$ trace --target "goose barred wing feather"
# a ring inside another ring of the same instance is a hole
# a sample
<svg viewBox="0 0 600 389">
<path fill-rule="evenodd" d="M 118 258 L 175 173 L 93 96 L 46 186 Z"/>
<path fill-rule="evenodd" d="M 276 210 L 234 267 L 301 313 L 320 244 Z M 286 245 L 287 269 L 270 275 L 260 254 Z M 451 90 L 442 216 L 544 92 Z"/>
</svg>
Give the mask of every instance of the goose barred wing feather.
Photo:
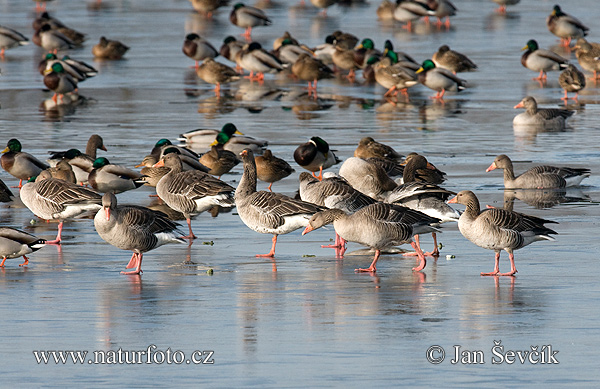
<svg viewBox="0 0 600 389">
<path fill-rule="evenodd" d="M 377 203 L 362 209 L 356 213 L 357 217 L 359 215 L 374 219 L 375 220 L 380 220 L 395 223 L 401 223 L 409 225 L 418 225 L 439 223 L 440 219 L 428 216 L 421 212 L 400 205 L 381 203 Z"/>
<path fill-rule="evenodd" d="M 126 226 L 142 230 L 143 231 L 152 234 L 164 232 L 178 231 L 179 224 L 168 219 L 167 215 L 159 211 L 155 211 L 149 212 L 149 209 L 144 207 L 132 205 L 120 206 L 120 212 L 123 216 L 122 222 Z"/>
<path fill-rule="evenodd" d="M 544 174 L 546 173 L 557 174 L 564 178 L 567 178 L 580 175 L 590 174 L 591 170 L 587 168 L 581 168 L 559 167 L 544 165 L 540 166 L 536 166 L 528 170 L 534 173 Z"/>
<path fill-rule="evenodd" d="M 571 111 L 563 109 L 547 108 L 543 108 L 545 109 L 538 109 L 537 113 L 543 118 L 546 119 L 553 119 L 558 117 L 562 117 L 566 119 L 570 117 L 574 114 L 574 111 Z"/>
<path fill-rule="evenodd" d="M 486 218 L 494 225 L 500 228 L 511 229 L 519 232 L 534 231 L 539 234 L 558 234 L 555 231 L 543 225 L 547 223 L 558 223 L 556 222 L 529 215 L 497 208 L 485 210 L 481 213 L 482 217 Z"/>
<path fill-rule="evenodd" d="M 49 178 L 37 183 L 37 193 L 40 199 L 44 200 L 49 205 L 51 204 L 56 210 L 61 212 L 63 205 L 85 203 L 94 203 L 101 204 L 101 196 L 97 193 L 93 191 L 75 184 L 66 183 L 64 180 Z"/>
<path fill-rule="evenodd" d="M 199 199 L 203 197 L 226 193 L 235 191 L 234 188 L 220 180 L 206 173 L 198 171 L 187 171 L 185 172 L 174 175 L 168 188 L 168 192 L 178 195 L 182 195 L 192 200 Z"/>
</svg>

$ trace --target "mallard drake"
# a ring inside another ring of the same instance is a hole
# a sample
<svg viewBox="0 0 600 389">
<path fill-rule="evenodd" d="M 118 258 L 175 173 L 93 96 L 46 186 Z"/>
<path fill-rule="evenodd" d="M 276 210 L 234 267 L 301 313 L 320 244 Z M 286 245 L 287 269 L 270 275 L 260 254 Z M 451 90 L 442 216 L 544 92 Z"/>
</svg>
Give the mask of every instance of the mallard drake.
<svg viewBox="0 0 600 389">
<path fill-rule="evenodd" d="M 404 156 L 395 151 L 392 147 L 382 143 L 376 141 L 371 137 L 363 137 L 359 142 L 357 147 L 354 152 L 354 157 L 365 159 L 372 158 L 390 159 L 391 160 L 398 161 L 405 157 Z"/>
<path fill-rule="evenodd" d="M 189 228 L 189 235 L 184 238 L 194 239 L 197 237 L 192 233 L 191 221 L 191 216 L 205 211 L 211 208 L 215 205 L 219 205 L 225 207 L 233 207 L 234 203 L 233 194 L 234 188 L 222 181 L 206 173 L 199 171 L 183 171 L 181 161 L 178 154 L 173 153 L 165 155 L 156 166 L 164 166 L 171 169 L 168 173 L 161 178 L 156 187 L 157 193 L 162 200 L 172 208 L 184 214 Z"/>
<path fill-rule="evenodd" d="M 432 59 L 436 66 L 450 70 L 455 74 L 461 72 L 477 71 L 477 65 L 470 60 L 466 55 L 450 49 L 446 44 L 439 47 L 437 52 L 433 54 Z"/>
<path fill-rule="evenodd" d="M 253 150 L 253 152 L 262 153 L 264 148 L 269 144 L 266 140 L 258 139 L 246 136 L 233 136 L 236 135 L 245 135 L 240 132 L 234 124 L 230 123 L 226 123 L 221 130 L 216 136 L 210 146 L 219 144 L 223 145 L 224 149 L 231 151 L 237 155 L 244 149 L 249 148 Z"/>
<path fill-rule="evenodd" d="M 342 239 L 362 244 L 375 249 L 375 255 L 371 265 L 367 268 L 354 269 L 358 272 L 376 272 L 376 264 L 383 249 L 392 246 L 409 243 L 416 251 L 421 263 L 412 271 L 422 271 L 426 265 L 426 260 L 418 242 L 418 234 L 435 231 L 433 226 L 438 220 L 422 213 L 397 205 L 377 203 L 366 206 L 352 214 L 348 214 L 342 209 L 330 209 L 319 212 L 312 216 L 302 235 L 328 224 L 333 223 L 335 231 Z"/>
<path fill-rule="evenodd" d="M 532 96 L 527 96 L 520 101 L 514 108 L 525 108 L 526 111 L 516 116 L 513 120 L 513 126 L 520 126 L 524 125 L 537 126 L 559 130 L 565 129 L 566 120 L 576 112 L 563 109 L 544 109 L 538 108 L 536 100 Z"/>
<path fill-rule="evenodd" d="M 425 157 L 414 152 L 410 152 L 407 156 L 405 160 L 401 165 L 405 167 L 403 171 L 403 178 L 402 182 L 406 183 L 415 181 L 419 182 L 437 184 L 443 183 L 446 179 L 446 173 L 440 170 L 428 161 Z"/>
<path fill-rule="evenodd" d="M 82 74 L 85 75 L 85 78 L 90 78 L 95 76 L 99 73 L 95 68 L 85 62 L 80 60 L 76 60 L 65 54 L 61 60 L 64 64 L 65 63 L 75 69 Z"/>
<path fill-rule="evenodd" d="M 224 64 L 218 62 L 211 58 L 208 58 L 197 68 L 196 73 L 203 81 L 215 85 L 214 91 L 217 96 L 220 96 L 221 84 L 227 84 L 239 80 L 240 78 L 239 74 L 232 68 Z"/>
<path fill-rule="evenodd" d="M 169 220 L 165 214 L 148 208 L 134 205 L 117 205 L 117 198 L 113 193 L 109 192 L 102 197 L 102 207 L 97 213 L 94 219 L 94 225 L 97 232 L 104 241 L 118 248 L 134 252 L 126 268 L 136 268 L 132 271 L 120 273 L 127 275 L 138 275 L 142 273 L 141 268 L 143 253 L 169 243 L 186 243 L 181 237 L 182 233 L 178 230 L 178 224 Z"/>
<path fill-rule="evenodd" d="M 405 63 L 411 63 L 417 66 L 413 68 L 415 72 L 420 66 L 411 56 L 404 52 L 398 51 L 394 51 L 394 47 L 392 42 L 390 40 L 386 40 L 384 44 L 384 50 L 382 54 L 385 57 L 389 57 L 393 63 L 391 64 L 402 63 L 406 68 L 407 64 Z"/>
<path fill-rule="evenodd" d="M 325 38 L 325 42 L 312 49 L 313 54 L 315 58 L 319 59 L 321 61 L 325 64 L 329 65 L 333 64 L 332 56 L 335 51 L 335 39 L 333 35 L 329 35 Z"/>
<path fill-rule="evenodd" d="M 221 7 L 227 6 L 229 4 L 229 0 L 189 0 L 196 11 L 200 13 L 204 14 L 209 18 L 211 18 L 214 11 Z"/>
<path fill-rule="evenodd" d="M 198 154 L 189 148 L 175 145 L 168 139 L 162 138 L 157 141 L 151 150 L 150 154 L 156 157 L 158 162 L 165 153 L 168 148 L 173 148 L 177 150 L 179 154 L 181 154 L 196 160 L 200 157 Z"/>
<path fill-rule="evenodd" d="M 234 124 L 230 123 L 226 123 L 221 130 L 209 129 L 200 129 L 192 130 L 186 133 L 180 134 L 178 140 L 201 146 L 205 145 L 206 148 L 210 148 L 212 143 L 216 140 L 217 135 L 222 132 L 226 135 L 221 138 L 224 140 L 226 136 L 228 140 L 225 140 L 224 146 L 236 144 L 244 144 L 248 145 L 255 144 L 261 148 L 265 148 L 268 143 L 266 140 L 258 139 L 252 137 L 246 136 L 236 128 Z M 224 148 L 229 149 L 229 146 Z"/>
<path fill-rule="evenodd" d="M 417 76 L 414 70 L 399 63 L 397 64 L 392 64 L 392 60 L 388 57 L 386 57 L 374 64 L 374 73 L 375 81 L 388 90 L 384 95 L 386 98 L 393 94 L 395 96 L 399 91 L 403 94 L 408 97 L 407 89 L 419 83 Z"/>
<path fill-rule="evenodd" d="M 262 81 L 264 78 L 264 73 L 276 73 L 283 70 L 283 65 L 280 60 L 273 55 L 264 50 L 258 42 L 251 42 L 253 43 L 246 44 L 243 49 L 238 52 L 236 58 L 236 63 L 242 68 L 249 71 L 250 75 L 244 77 L 252 80 Z M 254 72 L 257 72 L 256 76 L 254 76 Z"/>
<path fill-rule="evenodd" d="M 585 88 L 586 82 L 585 76 L 574 64 L 569 64 L 567 68 L 560 74 L 559 79 L 559 85 L 564 89 L 564 95 L 561 99 L 565 101 L 565 105 L 568 99 L 567 92 L 575 92 L 575 97 L 574 95 L 573 100 L 578 101 L 578 92 L 584 88 Z"/>
<path fill-rule="evenodd" d="M 538 46 L 537 41 L 533 40 L 529 40 L 526 46 L 521 49 L 526 51 L 521 58 L 521 62 L 523 66 L 531 70 L 540 72 L 539 77 L 533 79 L 533 80 L 542 81 L 547 79 L 546 72 L 548 71 L 565 69 L 568 65 L 568 60 L 557 54 L 549 50 L 541 49 Z"/>
<path fill-rule="evenodd" d="M 251 41 L 251 31 L 253 27 L 260 26 L 266 26 L 271 25 L 271 21 L 262 10 L 250 6 L 246 6 L 242 3 L 238 3 L 234 5 L 229 18 L 231 23 L 239 27 L 247 29 L 244 34 L 247 41 Z"/>
<path fill-rule="evenodd" d="M 306 53 L 302 53 L 298 58 L 291 68 L 293 74 L 300 79 L 308 82 L 309 95 L 313 91 L 316 98 L 317 81 L 323 79 L 334 78 L 334 71 L 318 59 L 313 57 Z"/>
<path fill-rule="evenodd" d="M 5 50 L 16 47 L 29 44 L 29 40 L 24 36 L 20 33 L 8 27 L 0 26 L 0 58 L 4 58 Z"/>
<path fill-rule="evenodd" d="M 324 16 L 328 15 L 327 14 L 327 8 L 337 3 L 339 1 L 337 0 L 310 0 L 313 5 L 314 6 L 322 10 L 321 13 Z"/>
<path fill-rule="evenodd" d="M 37 216 L 43 219 L 50 220 L 55 219 L 59 219 L 58 232 L 55 240 L 46 242 L 49 244 L 60 244 L 63 226 L 65 219 L 74 218 L 88 212 L 97 211 L 101 206 L 101 195 L 89 189 L 83 187 L 60 179 L 52 178 L 49 172 L 45 171 L 39 174 L 35 180 L 30 179 L 22 188 L 20 193 L 22 202 Z"/>
<path fill-rule="evenodd" d="M 129 47 L 122 43 L 118 41 L 114 40 L 110 40 L 103 36 L 102 36 L 97 44 L 92 47 L 92 54 L 98 59 L 118 60 L 122 58 L 129 49 Z"/>
<path fill-rule="evenodd" d="M 426 4 L 413 0 L 396 0 L 396 7 L 393 15 L 395 20 L 404 23 L 408 23 L 403 27 L 410 31 L 412 27 L 412 22 L 422 17 L 427 16 L 435 16 L 435 12 L 429 8 Z"/>
<path fill-rule="evenodd" d="M 2 260 L 0 264 L 0 268 L 4 268 L 6 259 L 16 258 L 22 256 L 24 257 L 24 262 L 18 266 L 27 266 L 29 262 L 26 255 L 36 251 L 43 247 L 47 242 L 43 239 L 39 239 L 35 236 L 26 232 L 10 227 L 0 227 L 0 256 Z"/>
<path fill-rule="evenodd" d="M 450 29 L 450 16 L 456 15 L 457 10 L 455 6 L 451 2 L 447 0 L 418 0 L 418 1 L 427 5 L 434 13 L 434 15 L 437 19 L 436 26 L 440 27 L 445 24 L 446 28 Z M 444 16 L 446 19 L 445 23 L 441 23 Z"/>
<path fill-rule="evenodd" d="M 102 137 L 97 134 L 92 134 L 88 140 L 84 154 L 77 149 L 71 149 L 59 152 L 53 151 L 48 152 L 51 155 L 48 161 L 51 165 L 57 164 L 60 160 L 65 159 L 71 166 L 75 174 L 77 181 L 83 185 L 87 182 L 88 174 L 93 168 L 93 163 L 96 158 L 97 150 L 107 151 L 106 147 L 104 146 Z"/>
<path fill-rule="evenodd" d="M 219 55 L 218 51 L 207 41 L 202 38 L 196 33 L 191 33 L 186 36 L 183 44 L 182 51 L 185 55 L 195 60 L 195 68 L 198 69 L 199 65 L 199 61 L 202 61 L 208 58 L 214 58 Z"/>
<path fill-rule="evenodd" d="M 309 141 L 298 146 L 294 152 L 294 160 L 303 168 L 313 173 L 312 175 L 322 180 L 322 171 L 340 162 L 341 162 L 330 149 L 329 144 L 320 137 L 314 136 Z M 319 171 L 319 176 L 314 175 L 316 171 Z"/>
<path fill-rule="evenodd" d="M 201 163 L 210 169 L 208 173 L 219 178 L 224 174 L 228 173 L 232 169 L 240 162 L 236 155 L 232 152 L 223 148 L 223 145 L 217 144 L 219 145 L 213 145 L 209 151 L 201 156 L 199 160 Z"/>
<path fill-rule="evenodd" d="M 256 156 L 255 161 L 258 180 L 269 183 L 268 190 L 271 191 L 272 184 L 290 175 L 295 171 L 289 164 L 289 163 L 282 159 L 274 156 L 271 151 L 268 149 L 264 151 L 262 156 Z"/>
<path fill-rule="evenodd" d="M 312 52 L 306 48 L 295 43 L 289 39 L 285 39 L 282 43 L 278 49 L 273 51 L 273 54 L 284 64 L 290 65 L 295 63 L 299 57 L 303 54 L 307 54 L 312 56 Z"/>
<path fill-rule="evenodd" d="M 569 46 L 572 39 L 582 38 L 587 35 L 589 28 L 576 18 L 565 13 L 561 9 L 559 5 L 555 5 L 552 12 L 547 18 L 546 23 L 549 31 L 553 34 L 561 39 L 561 43 L 565 46 Z"/>
<path fill-rule="evenodd" d="M 236 65 L 238 72 L 241 72 L 241 68 L 237 64 L 237 54 L 241 51 L 245 44 L 237 40 L 234 36 L 229 36 L 224 39 L 222 46 L 221 46 L 219 51 L 220 55 L 225 58 L 232 62 L 236 63 Z"/>
<path fill-rule="evenodd" d="M 291 34 L 287 31 L 285 31 L 283 35 L 280 37 L 275 39 L 273 43 L 273 50 L 275 51 L 279 49 L 279 48 L 285 40 L 289 40 L 294 45 L 300 46 L 299 45 L 301 44 L 294 38 L 293 38 Z"/>
<path fill-rule="evenodd" d="M 43 81 L 45 86 L 49 89 L 54 92 L 52 99 L 57 104 L 57 98 L 60 97 L 62 103 L 64 94 L 72 92 L 76 90 L 78 86 L 74 78 L 66 72 L 60 62 L 57 62 L 52 64 L 51 68 L 44 71 L 44 76 Z"/>
<path fill-rule="evenodd" d="M 54 178 L 61 179 L 68 182 L 73 183 L 77 183 L 76 177 L 70 164 L 65 160 L 61 160 L 53 167 L 46 169 L 50 174 Z"/>
<path fill-rule="evenodd" d="M 420 82 L 427 87 L 438 92 L 432 99 L 442 100 L 446 91 L 455 91 L 459 92 L 466 88 L 466 80 L 461 79 L 448 70 L 443 68 L 437 68 L 432 60 L 425 60 L 420 68 L 416 72 L 418 75 L 419 82 Z"/>
<path fill-rule="evenodd" d="M 517 4 L 521 1 L 519 0 L 492 0 L 494 3 L 499 4 L 499 8 L 495 11 L 501 14 L 506 14 L 506 7 L 509 5 L 513 5 Z"/>
<path fill-rule="evenodd" d="M 335 30 L 331 35 L 334 39 L 334 45 L 343 49 L 350 50 L 355 48 L 359 42 L 359 39 L 355 35 L 338 30 Z"/>
<path fill-rule="evenodd" d="M 44 12 L 37 18 L 36 18 L 32 24 L 33 28 L 36 32 L 45 24 L 48 24 L 52 30 L 55 30 L 64 35 L 76 45 L 81 46 L 87 38 L 86 39 L 86 34 L 80 32 L 67 26 L 56 18 L 50 16 L 48 12 Z M 40 45 L 39 40 L 39 34 L 35 34 L 33 40 L 36 45 Z"/>
<path fill-rule="evenodd" d="M 512 276 L 517 273 L 514 261 L 513 251 L 519 249 L 539 240 L 556 240 L 549 235 L 558 233 L 544 226 L 544 224 L 557 222 L 502 209 L 494 208 L 480 211 L 479 201 L 472 191 L 461 191 L 447 203 L 453 203 L 466 205 L 466 210 L 461 214 L 458 224 L 459 229 L 462 235 L 473 243 L 483 248 L 495 250 L 495 266 L 493 271 L 488 273 L 481 273 L 482 276 Z M 505 250 L 509 255 L 511 266 L 511 271 L 506 273 L 499 273 L 500 250 Z"/>
<path fill-rule="evenodd" d="M 19 189 L 22 185 L 22 180 L 27 180 L 39 174 L 43 170 L 47 169 L 49 166 L 28 153 L 22 151 L 22 146 L 19 140 L 12 138 L 7 143 L 7 147 L 1 152 L 3 153 L 0 159 L 0 163 L 3 169 L 14 177 L 19 179 Z"/>
<path fill-rule="evenodd" d="M 576 57 L 581 67 L 586 70 L 594 73 L 593 80 L 597 80 L 600 79 L 600 75 L 598 75 L 598 71 L 600 71 L 600 43 L 590 43 L 583 38 L 579 38 L 576 43 L 574 47 L 576 50 Z"/>
<path fill-rule="evenodd" d="M 78 83 L 84 81 L 88 78 L 94 77 L 97 73 L 97 70 L 84 62 L 71 59 L 69 56 L 64 56 L 63 59 L 58 59 L 55 53 L 48 53 L 38 65 L 39 73 L 43 75 L 45 71 L 50 70 L 55 63 L 60 63 L 64 71 L 74 79 Z"/>
<path fill-rule="evenodd" d="M 505 189 L 551 189 L 562 188 L 579 185 L 582 180 L 590 176 L 591 171 L 587 168 L 553 167 L 545 165 L 533 167 L 515 178 L 515 176 L 512 160 L 506 155 L 503 154 L 496 157 L 492 164 L 485 170 L 488 172 L 496 169 L 500 169 L 504 170 L 504 185 Z"/>
<path fill-rule="evenodd" d="M 306 226 L 310 217 L 322 209 L 318 206 L 277 193 L 256 190 L 257 180 L 257 169 L 253 152 L 249 149 L 245 149 L 240 154 L 244 167 L 243 175 L 235 191 L 235 198 L 236 208 L 242 222 L 252 230 L 261 233 L 273 234 L 272 245 L 270 252 L 264 255 L 258 254 L 257 257 L 274 257 L 278 235 L 289 233 Z"/>
<path fill-rule="evenodd" d="M 100 157 L 94 161 L 93 168 L 88 177 L 88 181 L 94 190 L 103 193 L 109 192 L 118 193 L 138 188 L 144 184 L 144 182 L 140 180 L 141 174 L 130 169 L 117 165 L 111 164 L 108 159 L 104 157 Z"/>
<path fill-rule="evenodd" d="M 48 51 L 56 53 L 59 51 L 69 50 L 75 48 L 76 44 L 70 39 L 65 35 L 58 30 L 53 29 L 49 24 L 43 24 L 40 29 L 35 32 L 33 41 L 44 49 Z"/>
<path fill-rule="evenodd" d="M 372 39 L 368 38 L 364 38 L 361 42 L 354 50 L 355 61 L 359 66 L 361 68 L 365 68 L 368 60 L 374 56 L 378 58 L 382 55 L 381 51 L 375 48 L 375 45 Z"/>
</svg>

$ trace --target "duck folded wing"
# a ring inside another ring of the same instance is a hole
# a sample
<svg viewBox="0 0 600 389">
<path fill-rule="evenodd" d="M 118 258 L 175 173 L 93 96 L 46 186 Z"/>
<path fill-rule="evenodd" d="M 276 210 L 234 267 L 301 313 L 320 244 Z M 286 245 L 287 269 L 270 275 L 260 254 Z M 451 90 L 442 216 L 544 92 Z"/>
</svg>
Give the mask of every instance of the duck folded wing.
<svg viewBox="0 0 600 389">
<path fill-rule="evenodd" d="M 514 230 L 519 232 L 532 231 L 536 232 L 539 234 L 557 234 L 557 232 L 543 226 L 543 224 L 550 223 L 558 224 L 556 222 L 512 211 L 496 208 L 484 210 L 481 214 L 480 217 L 488 220 L 491 224 L 501 228 Z"/>
<path fill-rule="evenodd" d="M 411 182 L 400 185 L 392 191 L 390 192 L 385 201 L 389 203 L 397 202 L 422 194 L 435 195 L 435 197 L 445 201 L 452 195 L 455 193 L 442 188 L 437 185 L 419 182 Z"/>
<path fill-rule="evenodd" d="M 110 164 L 112 165 L 107 165 L 103 168 L 104 172 L 116 175 L 122 178 L 127 179 L 136 179 L 141 177 L 141 174 L 137 172 L 119 165 L 114 165 Z"/>
</svg>

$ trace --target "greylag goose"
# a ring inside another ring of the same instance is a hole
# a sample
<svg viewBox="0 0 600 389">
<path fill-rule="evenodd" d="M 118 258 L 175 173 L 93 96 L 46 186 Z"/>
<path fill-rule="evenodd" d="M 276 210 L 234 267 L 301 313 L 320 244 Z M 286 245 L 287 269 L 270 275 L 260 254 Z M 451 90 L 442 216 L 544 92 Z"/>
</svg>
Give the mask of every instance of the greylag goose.
<svg viewBox="0 0 600 389">
<path fill-rule="evenodd" d="M 583 179 L 590 176 L 590 169 L 582 168 L 557 167 L 544 165 L 540 166 L 536 166 L 516 177 L 515 176 L 512 162 L 509 157 L 503 154 L 496 157 L 492 164 L 487 168 L 486 172 L 498 169 L 504 169 L 504 187 L 507 189 L 538 189 L 561 188 L 579 185 Z"/>
<path fill-rule="evenodd" d="M 6 203 L 9 202 L 13 201 L 14 197 L 14 195 L 7 185 L 0 179 L 0 202 Z"/>
<path fill-rule="evenodd" d="M 448 45 L 441 45 L 437 52 L 432 55 L 432 60 L 437 67 L 448 69 L 454 73 L 474 71 L 477 70 L 477 65 L 469 59 L 466 55 L 450 49 Z"/>
<path fill-rule="evenodd" d="M 224 149 L 222 144 L 211 146 L 210 151 L 204 154 L 199 158 L 199 162 L 211 170 L 207 172 L 219 178 L 224 174 L 228 173 L 232 169 L 239 164 L 239 160 L 233 152 Z"/>
<path fill-rule="evenodd" d="M 197 170 L 183 171 L 180 156 L 175 153 L 170 153 L 165 155 L 155 166 L 165 166 L 171 170 L 162 177 L 156 186 L 158 196 L 168 205 L 172 208 L 184 214 L 189 228 L 189 235 L 184 238 L 194 239 L 197 237 L 192 233 L 191 221 L 191 216 L 205 211 L 216 205 L 224 207 L 233 207 L 234 203 L 233 194 L 234 188 L 222 181 L 206 173 Z"/>
<path fill-rule="evenodd" d="M 525 108 L 526 111 L 515 116 L 513 120 L 513 126 L 537 126 L 547 128 L 560 129 L 564 129 L 567 119 L 573 115 L 574 115 L 575 111 L 563 109 L 558 109 L 538 108 L 536 100 L 532 96 L 527 96 L 518 104 L 513 108 Z"/>
<path fill-rule="evenodd" d="M 97 213 L 94 219 L 94 225 L 100 237 L 111 245 L 121 249 L 134 251 L 126 269 L 135 268 L 132 272 L 120 272 L 125 275 L 142 274 L 141 266 L 144 253 L 168 243 L 186 243 L 181 237 L 181 232 L 177 229 L 178 225 L 168 219 L 165 214 L 144 207 L 132 205 L 117 205 L 117 198 L 113 193 L 107 192 L 102 197 L 102 207 Z"/>
<path fill-rule="evenodd" d="M 298 146 L 294 152 L 294 160 L 303 168 L 312 172 L 315 177 L 322 179 L 322 171 L 340 162 L 341 162 L 330 149 L 329 144 L 321 138 L 314 136 L 309 141 Z M 315 171 L 319 171 L 319 176 L 314 175 Z"/>
<path fill-rule="evenodd" d="M 299 189 L 300 198 L 305 201 L 331 209 L 341 209 L 347 213 L 353 213 L 356 211 L 376 202 L 377 201 L 353 188 L 346 180 L 338 176 L 326 177 L 321 181 L 306 172 L 302 172 L 299 177 L 300 184 Z M 336 249 L 336 256 L 343 257 L 345 250 L 345 243 L 336 232 L 335 242 L 334 245 L 324 245 L 323 248 L 332 248 Z"/>
<path fill-rule="evenodd" d="M 578 95 L 579 91 L 585 88 L 586 82 L 585 76 L 574 64 L 569 64 L 567 68 L 559 75 L 559 84 L 564 91 L 564 96 L 560 100 L 564 100 L 566 106 L 568 99 L 567 92 L 575 92 L 575 95 L 572 99 L 576 101 L 578 100 Z"/>
<path fill-rule="evenodd" d="M 495 266 L 493 271 L 488 273 L 481 273 L 482 276 L 512 276 L 517 273 L 514 261 L 513 251 L 519 249 L 539 240 L 556 240 L 549 235 L 558 233 L 544 226 L 544 224 L 555 222 L 511 211 L 495 208 L 480 211 L 479 201 L 472 191 L 460 191 L 449 203 L 465 204 L 466 209 L 462 214 L 458 223 L 459 229 L 462 235 L 473 243 L 481 247 L 495 251 Z M 511 266 L 510 272 L 504 273 L 499 272 L 500 250 L 505 250 L 509 255 Z"/>
<path fill-rule="evenodd" d="M 435 231 L 435 227 L 430 226 L 440 221 L 425 214 L 397 205 L 377 203 L 369 205 L 350 215 L 340 209 L 329 209 L 315 214 L 310 220 L 308 225 L 303 232 L 303 235 L 311 231 L 327 224 L 333 223 L 335 231 L 342 239 L 362 244 L 375 249 L 375 256 L 369 268 L 364 269 L 360 268 L 355 270 L 362 272 L 375 272 L 381 249 L 391 246 L 409 243 L 416 251 L 420 260 L 420 264 L 412 270 L 420 271 L 426 267 L 426 260 L 420 248 L 418 241 L 418 234 Z M 416 236 L 413 242 L 412 236 Z"/>
<path fill-rule="evenodd" d="M 403 173 L 403 181 L 404 183 L 415 181 L 436 184 L 442 184 L 446 179 L 446 173 L 438 169 L 424 157 L 416 153 L 412 152 L 406 158 L 402 165 L 405 166 L 410 164 L 412 166 L 407 172 L 405 167 Z M 411 164 L 412 161 L 415 164 Z"/>
<path fill-rule="evenodd" d="M 93 191 L 69 182 L 51 177 L 49 172 L 43 171 L 37 177 L 35 181 L 26 183 L 22 188 L 20 193 L 22 202 L 37 216 L 45 220 L 59 219 L 58 231 L 56 239 L 52 241 L 47 241 L 48 244 L 60 244 L 63 225 L 65 219 L 74 218 L 87 212 L 96 211 L 101 208 L 101 195 Z"/>
<path fill-rule="evenodd" d="M 65 160 L 61 160 L 53 167 L 48 168 L 47 171 L 51 173 L 51 177 L 61 179 L 73 183 L 77 183 L 76 177 L 74 173 L 71 165 Z"/>
<path fill-rule="evenodd" d="M 19 140 L 13 138 L 8 141 L 6 148 L 1 152 L 3 153 L 0 159 L 0 164 L 4 170 L 19 180 L 19 188 L 22 188 L 22 181 L 38 175 L 43 170 L 47 169 L 49 166 L 28 153 L 22 151 L 22 146 Z"/>
<path fill-rule="evenodd" d="M 377 164 L 375 164 L 360 158 L 352 157 L 345 160 L 340 168 L 339 173 L 352 187 L 370 197 L 377 200 L 383 200 L 389 191 L 393 190 L 397 185 L 386 173 L 384 169 Z"/>
<path fill-rule="evenodd" d="M 392 147 L 376 141 L 371 137 L 363 137 L 359 142 L 357 147 L 354 152 L 354 157 L 365 159 L 371 158 L 388 159 L 398 161 L 405 157 L 404 156 L 395 151 Z"/>
<path fill-rule="evenodd" d="M 257 172 L 257 178 L 262 181 L 269 183 L 268 190 L 271 191 L 272 184 L 288 176 L 295 171 L 289 164 L 289 163 L 282 159 L 274 156 L 271 151 L 267 149 L 264 152 L 262 156 L 256 156 L 255 160 Z"/>
<path fill-rule="evenodd" d="M 26 266 L 29 262 L 26 254 L 34 252 L 38 250 L 46 244 L 45 239 L 39 239 L 33 235 L 20 230 L 8 227 L 0 227 L 0 256 L 2 260 L 0 264 L 0 268 L 4 268 L 4 266 L 6 259 L 15 258 L 23 255 L 24 262 L 18 266 Z"/>
<path fill-rule="evenodd" d="M 441 223 L 454 221 L 458 221 L 460 214 L 455 210 L 446 204 L 449 197 L 455 193 L 426 182 L 421 182 L 416 179 L 419 171 L 430 171 L 426 158 L 417 154 L 411 154 L 407 159 L 403 177 L 404 183 L 398 186 L 387 195 L 385 202 L 398 204 L 424 213 L 429 216 L 439 219 Z M 432 231 L 432 235 L 434 242 L 434 250 L 426 255 L 439 256 L 436 231 Z"/>
<path fill-rule="evenodd" d="M 255 159 L 251 149 L 245 149 L 240 155 L 244 165 L 244 172 L 235 192 L 235 202 L 238 213 L 243 223 L 255 232 L 273 234 L 271 251 L 267 254 L 257 254 L 256 257 L 274 257 L 278 235 L 285 234 L 307 226 L 309 218 L 322 209 L 318 206 L 277 193 L 264 191 L 256 191 L 257 175 Z"/>
<path fill-rule="evenodd" d="M 538 71 L 540 72 L 538 77 L 533 79 L 541 82 L 546 80 L 547 78 L 546 72 L 565 69 L 568 65 L 568 60 L 557 54 L 549 50 L 539 48 L 537 41 L 533 40 L 529 40 L 526 46 L 521 50 L 526 50 L 521 59 L 521 63 L 524 67 L 534 71 Z"/>
<path fill-rule="evenodd" d="M 109 192 L 120 193 L 129 190 L 135 189 L 146 183 L 140 180 L 142 174 L 122 166 L 111 164 L 108 159 L 104 157 L 100 157 L 94 161 L 93 168 L 88 177 L 88 181 L 94 190 L 103 193 Z"/>
<path fill-rule="evenodd" d="M 549 31 L 553 34 L 561 39 L 561 43 L 565 46 L 569 46 L 572 39 L 582 38 L 587 35 L 589 28 L 576 18 L 565 13 L 561 9 L 559 5 L 555 5 L 552 12 L 547 18 L 546 23 Z"/>
</svg>

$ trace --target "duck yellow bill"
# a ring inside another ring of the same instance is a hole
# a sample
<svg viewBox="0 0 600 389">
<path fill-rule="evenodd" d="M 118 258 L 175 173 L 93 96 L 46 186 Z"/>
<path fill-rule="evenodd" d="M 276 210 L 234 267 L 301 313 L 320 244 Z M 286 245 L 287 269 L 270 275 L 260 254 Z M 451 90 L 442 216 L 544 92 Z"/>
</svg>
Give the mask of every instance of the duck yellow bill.
<svg viewBox="0 0 600 389">
<path fill-rule="evenodd" d="M 240 135 L 244 135 L 241 131 L 237 130 L 236 131 L 234 134 Z"/>
<path fill-rule="evenodd" d="M 423 69 L 425 68 L 421 67 L 414 73 L 418 73 L 417 74 L 422 72 L 425 70 Z"/>
<path fill-rule="evenodd" d="M 2 152 L 2 153 L 6 153 L 6 152 L 10 151 L 9 147 L 6 147 Z"/>
<path fill-rule="evenodd" d="M 44 75 L 47 75 L 51 73 L 52 72 L 54 71 L 50 68 L 51 69 L 45 69 L 44 71 Z"/>
<path fill-rule="evenodd" d="M 529 49 L 528 48 L 528 46 L 524 46 L 521 50 L 522 51 Z"/>
</svg>

